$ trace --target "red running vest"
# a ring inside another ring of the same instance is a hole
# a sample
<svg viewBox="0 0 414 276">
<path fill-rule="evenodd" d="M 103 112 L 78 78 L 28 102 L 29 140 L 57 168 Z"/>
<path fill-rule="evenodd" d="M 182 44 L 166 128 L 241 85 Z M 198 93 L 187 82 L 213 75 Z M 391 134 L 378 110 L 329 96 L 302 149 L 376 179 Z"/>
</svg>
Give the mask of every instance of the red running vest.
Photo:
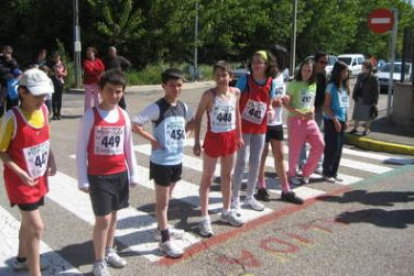
<svg viewBox="0 0 414 276">
<path fill-rule="evenodd" d="M 41 107 L 44 119 L 44 125 L 40 128 L 36 128 L 29 124 L 24 116 L 17 107 L 12 109 L 15 120 L 16 135 L 10 142 L 7 152 L 11 158 L 15 163 L 32 177 L 38 181 L 37 185 L 31 186 L 26 185 L 17 174 L 16 174 L 7 166 L 4 167 L 4 176 L 7 193 L 11 204 L 28 204 L 38 202 L 48 191 L 48 179 L 46 173 L 50 148 L 49 139 L 49 127 L 47 119 L 48 117 L 45 104 Z"/>
<path fill-rule="evenodd" d="M 90 133 L 88 145 L 87 149 L 88 153 L 88 174 L 93 175 L 110 175 L 126 171 L 127 169 L 125 161 L 126 160 L 124 148 L 125 133 L 126 127 L 126 122 L 123 114 L 119 107 L 117 108 L 119 115 L 118 121 L 114 123 L 108 123 L 101 117 L 96 107 L 93 108 L 94 118 L 94 123 Z"/>
<path fill-rule="evenodd" d="M 248 75 L 247 78 L 248 78 L 246 88 L 241 94 L 239 103 L 241 118 L 242 133 L 261 134 L 267 132 L 267 111 L 269 108 L 271 87 L 272 85 L 272 78 L 267 78 L 265 85 L 260 85 L 255 82 L 252 76 Z M 244 118 L 243 115 L 244 112 L 250 113 L 250 115 L 255 116 L 258 120 L 257 112 L 266 112 L 261 116 L 264 116 L 260 123 L 255 123 Z M 246 107 L 248 101 L 261 103 L 266 110 L 259 110 L 253 107 Z M 244 110 L 246 108 L 249 110 Z"/>
</svg>

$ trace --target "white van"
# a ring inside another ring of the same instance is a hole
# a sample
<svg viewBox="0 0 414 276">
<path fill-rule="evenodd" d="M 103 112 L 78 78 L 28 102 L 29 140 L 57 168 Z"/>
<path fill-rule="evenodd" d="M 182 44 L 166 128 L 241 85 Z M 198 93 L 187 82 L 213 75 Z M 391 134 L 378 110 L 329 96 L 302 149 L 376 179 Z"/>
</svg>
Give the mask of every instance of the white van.
<svg viewBox="0 0 414 276">
<path fill-rule="evenodd" d="M 344 54 L 338 56 L 339 61 L 341 61 L 347 64 L 350 72 L 351 77 L 352 76 L 357 76 L 362 70 L 362 63 L 364 62 L 365 58 L 363 54 Z"/>
</svg>

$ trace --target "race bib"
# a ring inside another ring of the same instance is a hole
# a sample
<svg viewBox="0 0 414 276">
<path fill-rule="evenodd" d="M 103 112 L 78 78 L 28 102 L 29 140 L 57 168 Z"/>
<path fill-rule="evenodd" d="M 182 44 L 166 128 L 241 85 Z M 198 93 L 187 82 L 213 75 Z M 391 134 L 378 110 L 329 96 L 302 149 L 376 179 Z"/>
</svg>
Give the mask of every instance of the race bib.
<svg viewBox="0 0 414 276">
<path fill-rule="evenodd" d="M 50 143 L 48 139 L 44 143 L 29 147 L 23 149 L 24 156 L 28 170 L 29 174 L 32 178 L 38 178 L 44 175 L 46 171 L 47 166 L 49 157 Z"/>
<path fill-rule="evenodd" d="M 95 155 L 118 155 L 123 154 L 124 144 L 125 126 L 97 126 L 95 129 Z"/>
<path fill-rule="evenodd" d="M 339 99 L 339 102 L 340 108 L 348 108 L 349 106 L 349 98 L 347 94 L 346 93 L 342 93 L 338 95 Z"/>
<path fill-rule="evenodd" d="M 185 128 L 185 123 L 184 118 L 172 119 L 174 117 L 171 117 L 165 120 L 165 146 L 171 149 L 176 149 L 180 148 L 184 146 L 186 137 Z"/>
<path fill-rule="evenodd" d="M 222 104 L 223 105 L 216 104 L 213 108 L 212 112 L 211 121 L 211 128 L 213 132 L 218 133 L 227 132 L 234 129 L 235 127 L 235 108 L 234 106 Z"/>
<path fill-rule="evenodd" d="M 250 98 L 243 110 L 242 114 L 242 118 L 245 120 L 255 124 L 261 124 L 266 114 L 267 107 L 266 103 L 261 102 L 252 100 Z"/>
<path fill-rule="evenodd" d="M 300 96 L 300 100 L 301 108 L 299 109 L 311 109 L 311 108 L 313 104 L 314 94 L 312 93 L 308 93 L 308 91 L 306 90 L 302 90 Z"/>
</svg>

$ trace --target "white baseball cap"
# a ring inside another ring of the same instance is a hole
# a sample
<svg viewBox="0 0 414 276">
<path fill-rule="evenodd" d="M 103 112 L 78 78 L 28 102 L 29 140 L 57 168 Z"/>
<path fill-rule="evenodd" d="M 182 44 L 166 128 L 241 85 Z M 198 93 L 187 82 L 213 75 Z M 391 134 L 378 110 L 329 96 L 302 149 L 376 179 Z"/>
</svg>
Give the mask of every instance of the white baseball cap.
<svg viewBox="0 0 414 276">
<path fill-rule="evenodd" d="M 54 88 L 52 80 L 45 73 L 39 69 L 35 68 L 34 68 L 27 70 L 23 73 L 21 78 L 20 81 L 20 85 L 25 87 L 29 90 L 32 95 L 37 96 L 49 94 L 51 94 L 54 92 Z"/>
</svg>

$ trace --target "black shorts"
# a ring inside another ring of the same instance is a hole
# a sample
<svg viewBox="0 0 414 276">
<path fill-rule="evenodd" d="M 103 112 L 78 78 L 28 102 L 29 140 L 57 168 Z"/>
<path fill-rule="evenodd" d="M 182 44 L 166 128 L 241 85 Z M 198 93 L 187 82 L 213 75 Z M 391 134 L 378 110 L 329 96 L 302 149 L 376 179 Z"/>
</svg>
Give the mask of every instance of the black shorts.
<svg viewBox="0 0 414 276">
<path fill-rule="evenodd" d="M 121 209 L 129 207 L 129 179 L 128 172 L 126 171 L 124 172 L 118 173 L 110 175 L 88 175 L 89 187 L 89 195 L 91 199 L 93 209 L 95 216 L 104 216 L 114 211 L 117 211 Z"/>
<path fill-rule="evenodd" d="M 268 126 L 267 132 L 266 135 L 265 142 L 268 143 L 273 139 L 278 141 L 282 141 L 284 140 L 283 125 L 278 125 L 276 126 Z"/>
<path fill-rule="evenodd" d="M 171 183 L 175 183 L 179 181 L 181 179 L 182 169 L 182 164 L 174 165 L 160 165 L 150 162 L 150 179 L 154 179 L 155 183 L 158 185 L 166 187 L 170 186 Z"/>
<path fill-rule="evenodd" d="M 18 206 L 21 211 L 33 211 L 39 209 L 40 206 L 44 206 L 44 198 L 43 196 L 40 200 L 34 203 L 22 204 L 11 204 L 12 207 L 16 205 Z"/>
</svg>

